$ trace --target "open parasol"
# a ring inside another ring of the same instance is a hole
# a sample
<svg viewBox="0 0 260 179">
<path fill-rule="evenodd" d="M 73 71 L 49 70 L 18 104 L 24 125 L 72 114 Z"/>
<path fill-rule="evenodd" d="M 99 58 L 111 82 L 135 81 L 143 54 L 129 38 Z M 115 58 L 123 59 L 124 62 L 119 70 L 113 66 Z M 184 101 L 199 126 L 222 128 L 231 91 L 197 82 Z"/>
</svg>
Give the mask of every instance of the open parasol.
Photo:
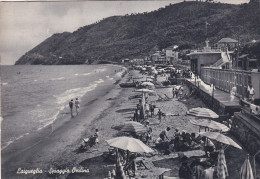
<svg viewBox="0 0 260 179">
<path fill-rule="evenodd" d="M 154 84 L 150 82 L 144 82 L 140 85 L 145 86 L 154 86 Z"/>
<path fill-rule="evenodd" d="M 191 119 L 190 121 L 192 124 L 204 127 L 206 127 L 217 130 L 225 132 L 229 131 L 230 129 L 225 125 L 215 121 L 206 119 L 194 120 Z"/>
<path fill-rule="evenodd" d="M 147 83 L 148 82 L 152 82 L 154 80 L 150 78 L 146 78 Z"/>
<path fill-rule="evenodd" d="M 199 134 L 201 135 L 217 141 L 228 145 L 231 145 L 237 148 L 242 149 L 240 146 L 229 137 L 226 136 L 218 132 L 200 132 Z"/>
<path fill-rule="evenodd" d="M 138 122 L 130 121 L 132 122 L 129 122 L 125 123 L 121 129 L 122 132 L 132 132 L 137 134 L 141 134 L 147 132 L 147 130 L 145 126 Z"/>
<path fill-rule="evenodd" d="M 189 115 L 200 117 L 209 118 L 219 118 L 219 115 L 218 115 L 213 111 L 207 108 L 203 108 L 197 107 L 199 108 L 194 108 L 190 109 L 187 113 Z"/>
<path fill-rule="evenodd" d="M 139 89 L 135 91 L 137 92 L 150 93 L 151 93 L 155 92 L 153 90 L 145 89 Z"/>
<path fill-rule="evenodd" d="M 122 137 L 118 137 L 108 140 L 107 141 L 108 144 L 113 147 L 119 148 L 125 150 L 127 150 L 131 152 L 144 153 L 150 153 L 154 151 L 149 147 L 146 145 L 141 141 L 137 139 L 129 137 L 124 137 L 124 136 Z"/>
</svg>

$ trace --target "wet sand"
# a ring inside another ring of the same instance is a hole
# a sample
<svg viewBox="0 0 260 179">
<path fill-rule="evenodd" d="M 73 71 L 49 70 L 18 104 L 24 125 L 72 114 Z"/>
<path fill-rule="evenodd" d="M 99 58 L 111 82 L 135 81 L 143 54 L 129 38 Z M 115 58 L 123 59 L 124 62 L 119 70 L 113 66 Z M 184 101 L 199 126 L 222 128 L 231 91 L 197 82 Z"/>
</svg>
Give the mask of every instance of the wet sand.
<svg viewBox="0 0 260 179">
<path fill-rule="evenodd" d="M 107 151 L 109 147 L 105 141 L 109 139 L 118 136 L 118 131 L 113 128 L 131 119 L 138 100 L 132 97 L 136 95 L 133 88 L 128 88 L 122 89 L 117 85 L 113 85 L 109 88 L 96 92 L 100 94 L 98 99 L 87 99 L 81 107 L 81 112 L 77 117 L 70 119 L 70 113 L 66 117 L 67 122 L 42 140 L 37 144 L 21 152 L 17 152 L 14 154 L 6 153 L 3 155 L 11 154 L 2 161 L 2 168 L 3 178 L 82 178 L 99 179 L 107 177 L 108 172 L 114 168 L 114 163 L 105 159 L 102 154 Z M 150 96 L 150 100 L 158 107 L 168 115 L 158 124 L 157 117 L 151 118 L 151 126 L 153 130 L 152 136 L 152 140 L 156 139 L 161 131 L 169 125 L 172 129 L 168 135 L 173 136 L 174 129 L 177 128 L 191 132 L 198 132 L 198 127 L 191 124 L 189 120 L 193 116 L 187 116 L 186 111 L 193 107 L 206 107 L 199 99 L 190 98 L 182 101 L 172 99 L 165 101 L 161 101 L 155 96 Z M 150 169 L 137 171 L 137 178 L 145 177 L 150 179 L 154 178 L 158 178 L 158 174 L 166 168 L 172 170 L 164 174 L 168 176 L 178 176 L 178 170 L 181 162 L 176 159 L 177 155 L 173 153 L 167 156 L 160 154 L 151 157 L 147 156 L 143 158 L 145 163 Z M 229 179 L 235 179 L 239 178 L 239 171 L 245 159 L 246 152 L 232 147 L 229 147 L 226 151 L 226 158 L 230 176 Z M 99 128 L 99 144 L 92 149 L 92 152 L 78 152 L 78 148 L 81 142 L 81 138 L 93 135 L 96 128 Z M 89 173 L 61 174 L 49 174 L 48 169 L 72 169 L 73 167 L 89 169 Z M 16 174 L 18 168 L 33 169 L 39 168 L 44 170 L 44 174 Z M 159 94 L 167 94 L 167 96 L 172 97 L 171 92 L 171 88 L 158 88 L 154 90 Z M 127 81 L 129 77 L 125 76 L 121 82 Z M 141 75 L 134 70 L 133 75 L 136 76 Z"/>
<path fill-rule="evenodd" d="M 81 106 L 79 115 L 72 118 L 69 110 L 59 117 L 63 119 L 62 121 L 58 120 L 53 125 L 49 126 L 36 134 L 18 141 L 13 145 L 11 145 L 2 151 L 2 178 L 43 178 L 47 177 L 49 168 L 56 168 L 64 169 L 78 166 L 77 160 L 82 157 L 74 152 L 80 144 L 82 139 L 91 135 L 94 134 L 94 129 L 90 124 L 95 122 L 105 109 L 109 108 L 112 102 L 109 98 L 115 98 L 121 90 L 117 84 L 107 82 L 104 88 L 98 88 L 97 90 L 91 91 L 92 95 L 88 99 L 84 98 L 81 99 Z M 28 170 L 33 169 L 43 169 L 43 174 L 34 174 L 36 175 L 28 174 L 16 174 L 19 168 Z M 65 175 L 59 176 L 64 177 Z"/>
</svg>

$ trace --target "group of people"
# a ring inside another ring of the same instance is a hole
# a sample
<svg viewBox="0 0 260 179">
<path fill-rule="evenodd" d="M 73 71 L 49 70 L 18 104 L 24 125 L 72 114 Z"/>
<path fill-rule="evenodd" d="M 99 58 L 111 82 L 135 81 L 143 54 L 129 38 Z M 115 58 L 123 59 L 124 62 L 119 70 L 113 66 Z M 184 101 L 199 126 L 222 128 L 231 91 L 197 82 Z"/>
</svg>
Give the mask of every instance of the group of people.
<svg viewBox="0 0 260 179">
<path fill-rule="evenodd" d="M 214 143 L 209 139 L 207 139 L 204 137 L 198 136 L 196 137 L 195 133 L 190 133 L 186 131 L 178 132 L 180 131 L 176 128 L 172 137 L 169 137 L 169 132 L 172 128 L 168 127 L 160 133 L 158 138 L 156 139 L 155 144 L 156 148 L 163 151 L 165 153 L 163 154 L 168 154 L 172 152 L 180 152 L 187 151 L 189 150 L 202 148 L 205 152 L 205 155 L 209 157 L 214 157 L 215 147 Z"/>
<path fill-rule="evenodd" d="M 71 117 L 74 117 L 73 112 L 74 106 L 76 110 L 76 115 L 80 114 L 79 113 L 80 103 L 78 98 L 77 97 L 74 103 L 73 99 L 71 99 L 71 102 L 70 100 L 69 105 L 71 113 Z"/>
<path fill-rule="evenodd" d="M 139 103 L 138 103 L 134 113 L 133 120 L 134 121 L 138 122 L 143 123 L 144 120 L 149 118 L 150 117 L 158 116 L 159 123 L 160 121 L 161 123 L 162 118 L 165 114 L 159 108 L 157 113 L 155 116 L 155 111 L 156 105 L 155 105 L 151 103 L 149 104 L 147 99 L 146 98 L 144 103 L 142 100 L 145 100 L 140 98 Z"/>
</svg>

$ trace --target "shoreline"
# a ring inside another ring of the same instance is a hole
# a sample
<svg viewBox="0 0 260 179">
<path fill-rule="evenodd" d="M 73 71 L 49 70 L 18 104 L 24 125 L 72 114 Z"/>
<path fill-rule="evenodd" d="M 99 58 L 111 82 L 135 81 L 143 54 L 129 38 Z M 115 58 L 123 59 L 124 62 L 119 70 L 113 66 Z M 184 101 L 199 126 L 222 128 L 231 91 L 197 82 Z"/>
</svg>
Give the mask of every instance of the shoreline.
<svg viewBox="0 0 260 179">
<path fill-rule="evenodd" d="M 40 167 L 51 165 L 52 161 L 45 159 L 44 155 L 48 155 L 51 159 L 53 154 L 49 154 L 48 149 L 46 152 L 47 145 L 55 145 L 56 141 L 52 138 L 57 138 L 57 136 L 63 137 L 63 133 L 65 133 L 64 135 L 70 138 L 70 142 L 59 141 L 61 140 L 57 139 L 57 141 L 62 146 L 58 147 L 60 145 L 58 144 L 54 147 L 58 150 L 64 149 L 68 145 L 74 146 L 72 145 L 79 146 L 81 142 L 80 139 L 84 136 L 86 136 L 86 131 L 84 131 L 83 127 L 89 125 L 99 116 L 103 109 L 103 108 L 98 110 L 97 106 L 104 106 L 108 108 L 111 102 L 106 100 L 107 96 L 117 90 L 116 79 L 104 82 L 101 86 L 97 87 L 95 90 L 88 92 L 91 94 L 85 95 L 81 98 L 81 103 L 80 112 L 78 116 L 71 118 L 69 112 L 66 113 L 66 109 L 59 115 L 58 119 L 54 123 L 39 131 L 31 137 L 26 137 L 17 141 L 17 143 L 14 143 L 9 146 L 1 151 L 3 157 L 2 158 L 2 176 L 10 176 L 20 178 L 24 176 L 20 175 L 15 175 L 15 171 L 19 168 L 31 168 L 40 164 Z M 44 158 L 41 162 L 33 160 L 34 156 L 31 156 L 32 153 L 39 156 Z M 67 132 L 71 130 L 71 133 Z M 40 137 L 41 141 L 38 141 Z M 24 175 L 28 178 L 28 176 Z"/>
<path fill-rule="evenodd" d="M 132 112 L 138 103 L 138 99 L 132 97 L 136 94 L 132 88 L 121 88 L 116 82 L 111 85 L 111 90 L 101 90 L 103 95 L 101 95 L 96 99 L 94 97 L 81 106 L 81 110 L 79 116 L 69 121 L 64 125 L 56 130 L 44 140 L 35 146 L 24 152 L 16 156 L 15 160 L 7 166 L 2 165 L 7 171 L 1 170 L 6 178 L 24 178 L 28 179 L 33 178 L 58 178 L 79 179 L 84 178 L 99 179 L 107 177 L 108 172 L 114 168 L 114 163 L 106 160 L 102 156 L 103 152 L 107 152 L 109 147 L 105 140 L 118 136 L 118 131 L 113 128 L 129 121 L 133 116 Z M 152 96 L 150 100 L 154 99 L 157 107 L 160 107 L 167 115 L 158 126 L 158 117 L 150 118 L 151 126 L 153 130 L 152 138 L 156 139 L 161 131 L 169 125 L 172 129 L 168 135 L 172 136 L 176 127 L 180 130 L 187 130 L 190 132 L 198 132 L 199 128 L 188 121 L 194 118 L 193 116 L 186 116 L 186 109 L 200 106 L 207 107 L 200 99 L 191 97 L 182 101 L 177 100 L 161 101 Z M 149 170 L 138 170 L 138 177 L 147 176 L 148 179 L 158 178 L 158 173 L 166 168 L 171 170 L 165 173 L 165 176 L 177 177 L 180 163 L 177 157 L 177 153 L 171 153 L 169 156 L 160 154 L 151 157 L 147 156 L 143 156 L 144 162 L 149 165 Z M 237 149 L 230 146 L 225 153 L 230 176 L 229 179 L 235 179 L 239 176 L 239 171 L 246 157 L 246 151 Z M 91 149 L 93 151 L 77 152 L 81 142 L 81 138 L 93 135 L 96 128 L 99 128 L 99 144 Z M 16 174 L 18 167 L 26 170 L 39 168 L 44 170 L 44 174 Z M 81 169 L 90 173 L 73 173 L 51 174 L 47 172 L 51 169 L 56 170 L 70 171 L 74 168 Z M 171 88 L 155 88 L 156 92 L 160 94 L 166 94 L 171 97 Z M 125 75 L 120 82 L 126 82 L 129 75 Z"/>
<path fill-rule="evenodd" d="M 24 141 L 31 140 L 36 139 L 34 140 L 39 139 L 44 136 L 49 134 L 53 131 L 62 126 L 62 125 L 70 120 L 70 118 L 67 118 L 67 115 L 70 114 L 70 110 L 68 106 L 66 106 L 61 110 L 59 111 L 55 119 L 46 125 L 46 123 L 44 126 L 29 133 L 23 134 L 11 141 L 4 143 L 6 144 L 2 146 L 1 151 L 2 152 L 13 148 L 12 145 L 16 145 L 15 143 L 19 142 L 19 145 L 22 145 L 23 142 L 20 141 Z M 91 98 L 92 95 L 88 95 L 86 94 L 93 93 L 97 88 L 101 88 L 98 85 L 95 89 L 90 91 L 85 94 L 80 98 L 84 105 L 88 105 L 89 104 L 85 104 L 90 102 L 90 100 L 88 100 L 88 96 L 90 96 Z M 106 66 L 111 66 L 115 67 L 122 68 L 122 66 L 116 65 L 103 65 Z M 116 79 L 111 79 L 111 81 L 114 81 Z M 116 74 L 118 73 L 114 73 L 115 78 L 116 76 Z M 92 103 L 94 100 L 95 99 L 91 99 Z M 94 97 L 96 95 L 94 94 L 93 94 Z M 74 110 L 74 114 L 75 116 L 75 112 Z"/>
</svg>

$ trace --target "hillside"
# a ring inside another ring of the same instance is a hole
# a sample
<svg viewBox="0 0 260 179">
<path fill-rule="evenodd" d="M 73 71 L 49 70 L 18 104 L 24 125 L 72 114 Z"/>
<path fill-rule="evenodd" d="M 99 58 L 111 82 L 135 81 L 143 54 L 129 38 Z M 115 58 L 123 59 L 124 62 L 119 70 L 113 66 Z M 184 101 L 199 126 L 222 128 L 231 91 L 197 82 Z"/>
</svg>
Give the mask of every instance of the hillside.
<svg viewBox="0 0 260 179">
<path fill-rule="evenodd" d="M 158 45 L 161 49 L 173 44 L 184 45 L 192 47 L 200 47 L 205 40 L 205 25 L 206 19 L 209 24 L 208 29 L 208 37 L 211 43 L 217 42 L 220 38 L 227 37 L 238 39 L 242 42 L 248 42 L 254 39 L 260 40 L 260 7 L 254 3 L 238 5 L 234 5 L 218 3 L 196 2 L 183 2 L 176 4 L 170 5 L 149 13 L 135 14 L 123 16 L 117 16 L 109 17 L 97 23 L 82 27 L 72 33 L 66 32 L 53 35 L 25 54 L 16 63 L 16 65 L 25 64 L 71 64 L 98 63 L 98 61 L 119 61 L 123 58 L 139 57 L 148 55 L 151 50 L 154 46 Z"/>
</svg>

